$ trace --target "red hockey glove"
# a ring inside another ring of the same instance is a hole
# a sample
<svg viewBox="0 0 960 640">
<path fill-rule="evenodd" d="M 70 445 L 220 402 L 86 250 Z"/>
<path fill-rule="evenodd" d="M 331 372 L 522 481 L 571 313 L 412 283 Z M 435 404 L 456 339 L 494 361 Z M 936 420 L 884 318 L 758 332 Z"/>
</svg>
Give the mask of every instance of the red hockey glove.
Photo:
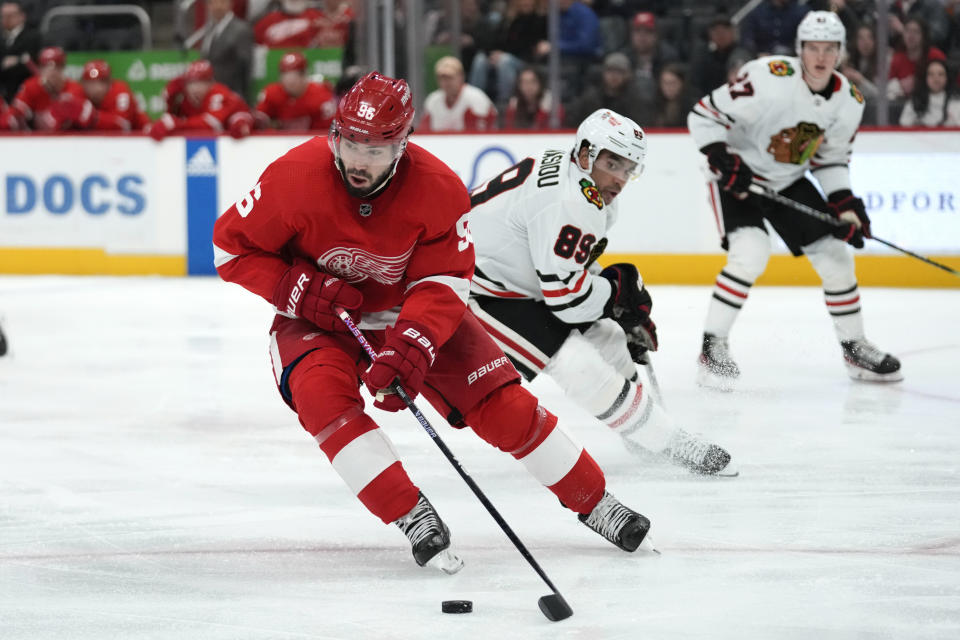
<svg viewBox="0 0 960 640">
<path fill-rule="evenodd" d="M 163 140 L 168 135 L 174 131 L 176 124 L 174 118 L 169 114 L 165 114 L 148 126 L 146 131 L 152 138 L 158 142 Z"/>
<path fill-rule="evenodd" d="M 600 274 L 611 282 L 612 290 L 611 296 L 604 309 L 604 316 L 614 319 L 624 329 L 632 359 L 636 362 L 645 362 L 645 351 L 657 351 L 658 343 L 656 327 L 650 316 L 652 305 L 652 299 L 648 291 L 643 285 L 635 265 L 628 263 L 617 263 L 604 268 Z"/>
<path fill-rule="evenodd" d="M 63 131 L 80 127 L 81 123 L 80 121 L 83 110 L 84 102 L 71 95 L 67 94 L 52 102 L 50 106 L 50 114 L 53 120 L 56 130 Z"/>
<path fill-rule="evenodd" d="M 228 120 L 228 132 L 234 139 L 240 139 L 249 136 L 253 128 L 254 122 L 253 116 L 247 112 L 239 112 L 232 115 Z"/>
<path fill-rule="evenodd" d="M 717 175 L 720 188 L 729 192 L 739 199 L 745 199 L 749 194 L 748 190 L 753 180 L 754 174 L 750 168 L 739 155 L 730 153 L 724 143 L 718 142 L 704 147 L 701 151 L 706 154 L 711 171 Z"/>
<path fill-rule="evenodd" d="M 850 190 L 841 190 L 830 194 L 827 205 L 830 212 L 841 221 L 849 223 L 849 226 L 838 227 L 833 231 L 833 235 L 849 243 L 856 248 L 864 248 L 863 237 L 871 238 L 870 220 L 868 216 L 862 199 L 855 197 Z"/>
<path fill-rule="evenodd" d="M 406 406 L 402 399 L 389 391 L 394 381 L 398 382 L 411 399 L 416 398 L 422 387 L 424 379 L 435 358 L 435 343 L 428 330 L 423 326 L 413 322 L 401 321 L 397 326 L 386 329 L 386 340 L 376 360 L 364 374 L 364 380 L 371 393 L 377 396 L 374 406 L 384 410 L 393 412 L 403 410 Z"/>
<path fill-rule="evenodd" d="M 346 282 L 334 276 L 318 271 L 306 261 L 298 261 L 285 272 L 276 286 L 272 298 L 273 304 L 279 311 L 309 321 L 324 331 L 337 332 L 349 332 L 347 328 L 333 309 L 336 304 L 349 312 L 357 310 L 361 306 L 363 299 L 362 293 Z"/>
</svg>

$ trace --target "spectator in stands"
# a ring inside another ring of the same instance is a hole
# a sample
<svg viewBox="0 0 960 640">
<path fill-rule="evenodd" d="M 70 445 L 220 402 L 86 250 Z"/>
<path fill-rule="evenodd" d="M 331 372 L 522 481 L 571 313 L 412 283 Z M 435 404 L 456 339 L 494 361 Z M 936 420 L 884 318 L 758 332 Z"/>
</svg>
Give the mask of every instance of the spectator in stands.
<svg viewBox="0 0 960 640">
<path fill-rule="evenodd" d="M 588 87 L 584 93 L 574 101 L 566 111 L 565 124 L 572 128 L 576 126 L 597 109 L 608 108 L 637 122 L 644 126 L 653 117 L 653 94 L 641 92 L 633 75 L 629 60 L 625 54 L 618 52 L 607 54 L 603 64 L 600 84 Z"/>
<path fill-rule="evenodd" d="M 808 5 L 800 5 L 794 0 L 766 0 L 748 14 L 740 25 L 741 44 L 752 53 L 757 56 L 773 54 L 778 55 L 795 55 L 795 38 L 798 25 L 809 10 Z"/>
<path fill-rule="evenodd" d="M 318 11 L 319 15 L 314 22 L 315 35 L 308 47 L 313 48 L 342 48 L 345 44 L 348 36 L 349 26 L 354 17 L 354 13 L 349 0 L 323 0 L 322 8 Z"/>
<path fill-rule="evenodd" d="M 550 129 L 550 115 L 553 102 L 551 94 L 547 88 L 541 71 L 535 67 L 526 67 L 518 74 L 514 94 L 509 100 L 504 117 L 503 128 L 510 129 L 543 130 Z M 561 106 L 558 120 L 563 123 L 563 110 Z"/>
<path fill-rule="evenodd" d="M 916 126 L 933 127 L 950 126 L 955 127 L 960 126 L 960 96 L 957 92 L 946 64 L 943 60 L 932 59 L 927 62 L 925 70 L 925 82 L 918 82 L 916 88 L 901 113 L 900 126 Z"/>
<path fill-rule="evenodd" d="M 201 51 L 203 56 L 212 65 L 215 80 L 247 100 L 251 68 L 253 48 L 253 35 L 250 24 L 235 16 L 231 8 L 231 0 L 207 0 L 208 15 L 210 19 L 206 27 L 206 32 L 202 40 Z"/>
<path fill-rule="evenodd" d="M 546 16 L 537 9 L 536 0 L 509 0 L 505 21 L 497 36 L 491 51 L 478 51 L 473 59 L 470 74 L 470 83 L 484 90 L 495 99 L 496 104 L 503 106 L 511 96 L 519 70 L 526 65 L 531 64 L 543 57 L 540 52 L 548 50 Z M 494 90 L 490 92 L 488 82 L 492 70 L 495 78 Z"/>
<path fill-rule="evenodd" d="M 943 0 L 897 0 L 891 3 L 889 25 L 890 33 L 901 46 L 905 45 L 907 36 L 906 32 L 907 24 L 911 19 L 919 19 L 926 27 L 928 44 L 940 49 L 947 47 L 950 24 Z"/>
<path fill-rule="evenodd" d="M 685 67 L 678 63 L 672 63 L 667 65 L 662 69 L 658 78 L 658 87 L 654 102 L 655 112 L 652 120 L 648 122 L 649 126 L 658 127 L 686 127 L 688 114 L 697 101 L 700 94 L 699 90 L 693 90 L 686 82 L 687 73 Z"/>
<path fill-rule="evenodd" d="M 689 84 L 701 95 L 705 95 L 717 87 L 727 82 L 727 70 L 731 60 L 749 60 L 750 54 L 739 45 L 734 26 L 726 15 L 718 15 L 710 23 L 707 29 L 707 42 L 698 46 L 692 58 Z"/>
<path fill-rule="evenodd" d="M 87 100 L 79 83 L 68 78 L 64 73 L 66 54 L 58 47 L 48 47 L 41 50 L 37 58 L 38 74 L 25 80 L 7 112 L 5 127 L 12 130 L 65 131 L 90 128 L 94 114 L 93 105 Z"/>
<path fill-rule="evenodd" d="M 860 89 L 861 93 L 866 97 L 868 104 L 879 95 L 879 91 L 875 83 L 877 74 L 877 64 L 876 37 L 873 25 L 864 23 L 857 28 L 852 43 L 848 44 L 848 58 L 841 64 L 841 72 Z"/>
<path fill-rule="evenodd" d="M 319 10 L 308 7 L 307 0 L 282 0 L 279 9 L 269 12 L 256 23 L 254 30 L 254 35 L 256 43 L 272 48 L 288 48 L 292 47 L 307 48 L 317 38 L 319 21 L 323 15 Z"/>
<path fill-rule="evenodd" d="M 0 33 L 0 97 L 7 102 L 11 102 L 21 85 L 32 73 L 27 63 L 36 59 L 41 46 L 41 34 L 26 24 L 26 15 L 21 0 L 5 0 L 0 7 L 0 19 L 2 19 L 2 33 Z"/>
<path fill-rule="evenodd" d="M 464 68 L 472 71 L 477 53 L 488 54 L 499 47 L 498 41 L 501 25 L 501 18 L 499 13 L 481 10 L 477 0 L 459 0 L 461 12 L 461 29 L 459 34 L 453 34 L 445 12 L 441 11 L 431 12 L 427 19 L 434 19 L 432 30 L 435 34 L 431 41 L 435 44 L 451 45 L 458 36 L 461 51 L 460 56 Z M 486 91 L 486 78 L 481 85 L 474 85 Z"/>
<path fill-rule="evenodd" d="M 129 87 L 124 81 L 112 79 L 110 66 L 103 60 L 91 60 L 84 65 L 81 77 L 81 83 L 85 95 L 95 109 L 95 119 L 91 127 L 98 130 L 141 131 L 149 124 L 149 119 L 142 111 Z"/>
<path fill-rule="evenodd" d="M 578 0 L 558 0 L 558 6 L 560 13 L 560 30 L 558 47 L 562 58 L 573 61 L 592 62 L 602 55 L 602 44 L 597 16 L 589 6 Z M 541 55 L 549 54 L 550 48 L 549 43 L 543 47 Z"/>
<path fill-rule="evenodd" d="M 254 115 L 260 128 L 268 129 L 328 131 L 335 113 L 337 105 L 333 87 L 327 82 L 312 82 L 307 73 L 307 61 L 303 54 L 298 52 L 289 52 L 282 57 L 279 63 L 279 82 L 268 84 L 261 93 Z"/>
<path fill-rule="evenodd" d="M 945 54 L 939 49 L 929 44 L 927 25 L 920 18 L 912 18 L 907 20 L 903 27 L 902 38 L 902 48 L 894 53 L 891 59 L 889 71 L 889 80 L 887 88 L 887 95 L 890 99 L 894 99 L 911 95 L 916 84 L 917 69 L 925 70 L 928 60 L 946 60 Z"/>
<path fill-rule="evenodd" d="M 650 12 L 640 12 L 633 17 L 631 23 L 630 46 L 626 53 L 634 71 L 634 75 L 640 90 L 652 96 L 656 90 L 657 78 L 664 65 L 679 60 L 678 51 L 671 45 L 659 39 L 656 29 L 656 20 L 654 14 Z M 619 113 L 632 117 L 622 111 L 615 109 Z M 641 122 L 645 126 L 647 122 Z"/>
<path fill-rule="evenodd" d="M 435 75 L 439 88 L 428 95 L 424 103 L 424 116 L 420 124 L 421 128 L 428 131 L 482 131 L 496 129 L 497 110 L 487 95 L 478 88 L 466 83 L 462 63 L 454 56 L 445 56 L 435 63 Z"/>
<path fill-rule="evenodd" d="M 198 60 L 190 64 L 181 78 L 170 82 L 165 90 L 169 104 L 175 106 L 176 111 L 166 113 L 148 127 L 147 131 L 157 142 L 171 134 L 192 131 L 213 133 L 227 132 L 237 138 L 246 137 L 253 128 L 254 120 L 244 100 L 223 84 L 216 82 L 212 65 L 208 60 Z M 180 99 L 175 99 L 171 89 L 181 92 Z"/>
</svg>

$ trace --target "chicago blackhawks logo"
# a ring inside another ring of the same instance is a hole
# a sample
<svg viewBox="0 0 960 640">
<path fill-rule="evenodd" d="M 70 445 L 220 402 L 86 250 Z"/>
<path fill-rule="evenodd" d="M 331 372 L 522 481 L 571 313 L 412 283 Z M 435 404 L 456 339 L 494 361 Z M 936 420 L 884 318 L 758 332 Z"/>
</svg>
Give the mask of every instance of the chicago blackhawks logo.
<svg viewBox="0 0 960 640">
<path fill-rule="evenodd" d="M 591 204 L 595 205 L 598 209 L 602 209 L 604 205 L 600 192 L 590 181 L 584 178 L 579 181 L 581 191 L 584 196 Z"/>
<path fill-rule="evenodd" d="M 856 86 L 856 85 L 851 82 L 850 85 L 850 94 L 858 103 L 863 104 L 864 102 L 864 97 L 860 90 Z"/>
<path fill-rule="evenodd" d="M 318 259 L 318 263 L 325 271 L 351 283 L 357 283 L 368 278 L 385 285 L 391 285 L 399 282 L 403 275 L 409 259 L 413 252 L 414 246 L 399 256 L 380 256 L 358 248 L 336 247 L 327 251 Z"/>
<path fill-rule="evenodd" d="M 767 152 L 771 153 L 777 162 L 797 164 L 804 164 L 810 159 L 823 141 L 824 131 L 816 123 L 800 122 L 794 127 L 785 128 L 771 137 Z"/>
<path fill-rule="evenodd" d="M 771 60 L 768 64 L 770 72 L 775 76 L 781 77 L 792 76 L 795 72 L 791 64 L 787 60 Z"/>
</svg>

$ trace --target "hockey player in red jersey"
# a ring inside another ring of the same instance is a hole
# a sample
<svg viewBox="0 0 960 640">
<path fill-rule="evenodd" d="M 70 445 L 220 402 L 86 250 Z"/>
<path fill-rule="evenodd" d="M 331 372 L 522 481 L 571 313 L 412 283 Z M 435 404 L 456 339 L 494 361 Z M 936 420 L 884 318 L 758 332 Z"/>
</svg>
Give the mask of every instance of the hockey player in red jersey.
<svg viewBox="0 0 960 640">
<path fill-rule="evenodd" d="M 149 123 L 149 119 L 141 110 L 127 83 L 111 78 L 111 68 L 105 60 L 90 60 L 84 66 L 81 77 L 81 84 L 85 94 L 96 110 L 94 129 L 101 130 L 140 131 Z"/>
<path fill-rule="evenodd" d="M 298 51 L 284 54 L 279 63 L 280 81 L 266 86 L 259 96 L 258 103 L 254 114 L 260 127 L 288 130 L 318 130 L 325 131 L 329 128 L 336 110 L 336 101 L 332 85 L 326 82 L 312 82 L 307 74 L 307 59 Z"/>
<path fill-rule="evenodd" d="M 199 60 L 190 64 L 184 74 L 167 85 L 164 93 L 169 109 L 172 105 L 177 111 L 169 111 L 148 127 L 148 133 L 158 141 L 173 133 L 182 133 L 188 131 L 227 132 L 234 137 L 241 138 L 250 134 L 253 126 L 253 117 L 243 99 L 224 85 L 214 81 L 213 69 L 209 61 Z"/>
<path fill-rule="evenodd" d="M 86 129 L 92 126 L 95 116 L 93 105 L 87 100 L 80 84 L 64 75 L 66 56 L 60 47 L 46 47 L 40 51 L 37 62 L 38 75 L 28 78 L 20 88 L 5 116 L 8 129 L 23 130 L 29 129 L 48 132 Z"/>
<path fill-rule="evenodd" d="M 624 550 L 635 551 L 646 539 L 650 520 L 620 504 L 605 488 L 604 474 L 593 459 L 519 383 L 519 374 L 465 306 L 475 258 L 467 223 L 470 200 L 464 185 L 448 167 L 420 147 L 407 143 L 415 113 L 407 83 L 372 72 L 360 80 L 341 101 L 328 140 L 316 136 L 272 163 L 249 192 L 226 211 L 214 228 L 215 264 L 222 279 L 239 284 L 269 301 L 278 309 L 270 331 L 273 368 L 279 391 L 363 506 L 385 523 L 395 522 L 409 538 L 417 564 L 431 561 L 452 572 L 462 564 L 450 551 L 450 531 L 407 474 L 386 434 L 365 411 L 358 385 L 361 379 L 377 398 L 374 406 L 393 412 L 406 408 L 398 396 L 384 392 L 396 379 L 412 398 L 420 393 L 457 428 L 471 427 L 480 438 L 515 457 L 588 526 Z M 380 354 L 373 365 L 366 365 L 362 350 L 335 313 L 335 305 L 349 310 Z"/>
</svg>

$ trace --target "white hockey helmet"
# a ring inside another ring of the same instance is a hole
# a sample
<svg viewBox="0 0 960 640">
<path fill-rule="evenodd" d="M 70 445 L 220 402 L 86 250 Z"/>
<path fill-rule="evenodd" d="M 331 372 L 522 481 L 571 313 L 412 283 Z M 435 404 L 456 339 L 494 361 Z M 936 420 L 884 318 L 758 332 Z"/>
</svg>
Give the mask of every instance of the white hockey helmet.
<svg viewBox="0 0 960 640">
<path fill-rule="evenodd" d="M 837 14 L 830 11 L 809 11 L 801 21 L 797 29 L 795 45 L 797 57 L 801 55 L 803 42 L 810 41 L 838 42 L 840 50 L 837 62 L 837 67 L 845 56 L 846 29 Z"/>
<path fill-rule="evenodd" d="M 599 109 L 586 118 L 577 128 L 574 154 L 578 154 L 584 143 L 588 143 L 588 165 L 586 169 L 581 168 L 587 175 L 591 172 L 595 161 L 601 150 L 605 149 L 636 163 L 636 167 L 633 171 L 631 177 L 636 178 L 642 173 L 646 151 L 646 135 L 637 123 L 609 109 Z"/>
</svg>

